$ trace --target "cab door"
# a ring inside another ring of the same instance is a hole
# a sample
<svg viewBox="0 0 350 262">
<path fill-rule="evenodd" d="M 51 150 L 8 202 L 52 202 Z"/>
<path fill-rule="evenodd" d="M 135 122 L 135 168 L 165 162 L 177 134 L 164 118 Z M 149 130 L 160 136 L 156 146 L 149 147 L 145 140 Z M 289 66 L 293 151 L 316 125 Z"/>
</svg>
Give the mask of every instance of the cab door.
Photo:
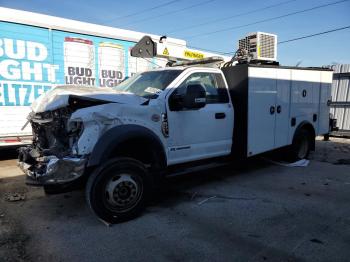
<svg viewBox="0 0 350 262">
<path fill-rule="evenodd" d="M 233 109 L 229 97 L 225 81 L 221 73 L 216 71 L 212 72 L 204 72 L 193 72 L 187 75 L 184 80 L 179 85 L 167 98 L 169 138 L 168 139 L 168 165 L 214 157 L 228 155 L 231 151 L 233 127 Z M 206 103 L 204 107 L 199 109 L 172 109 L 170 105 L 175 97 L 186 93 L 186 87 L 192 83 L 199 83 L 204 87 L 206 94 Z"/>
</svg>

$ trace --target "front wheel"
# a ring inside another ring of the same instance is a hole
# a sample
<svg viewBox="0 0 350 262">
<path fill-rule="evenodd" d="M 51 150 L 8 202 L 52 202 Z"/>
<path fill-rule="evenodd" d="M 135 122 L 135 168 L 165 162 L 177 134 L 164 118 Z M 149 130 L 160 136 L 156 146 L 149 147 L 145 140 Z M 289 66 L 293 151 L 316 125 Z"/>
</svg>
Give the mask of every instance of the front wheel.
<svg viewBox="0 0 350 262">
<path fill-rule="evenodd" d="M 135 217 L 140 213 L 144 206 L 145 201 L 149 194 L 151 181 L 150 177 L 148 172 L 142 163 L 136 160 L 128 158 L 116 158 L 108 161 L 92 173 L 88 180 L 86 187 L 86 197 L 88 204 L 93 212 L 101 219 L 109 223 L 116 223 L 128 220 Z"/>
<path fill-rule="evenodd" d="M 308 156 L 310 152 L 312 145 L 312 135 L 305 129 L 301 129 L 296 132 L 294 136 L 292 144 L 290 148 L 289 157 L 291 161 L 296 161 L 302 159 L 306 159 Z"/>
</svg>

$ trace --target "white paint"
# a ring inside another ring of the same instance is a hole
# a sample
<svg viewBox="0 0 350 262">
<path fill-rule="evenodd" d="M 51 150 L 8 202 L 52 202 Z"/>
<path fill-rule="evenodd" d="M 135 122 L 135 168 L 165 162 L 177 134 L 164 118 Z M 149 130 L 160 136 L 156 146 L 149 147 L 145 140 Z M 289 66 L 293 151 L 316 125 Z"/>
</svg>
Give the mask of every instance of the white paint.
<svg viewBox="0 0 350 262">
<path fill-rule="evenodd" d="M 168 100 L 173 92 L 184 83 L 188 78 L 197 73 L 218 74 L 224 77 L 222 71 L 216 68 L 196 67 L 189 67 L 184 70 L 169 86 L 147 105 L 141 105 L 147 99 L 128 93 L 121 93 L 109 88 L 100 88 L 76 86 L 61 86 L 54 89 L 39 98 L 32 106 L 34 112 L 42 112 L 67 106 L 69 95 L 74 95 L 110 101 L 111 103 L 80 109 L 74 112 L 69 120 L 68 127 L 73 122 L 82 122 L 84 127 L 83 132 L 78 141 L 76 152 L 81 155 L 90 154 L 98 140 L 107 130 L 117 126 L 133 124 L 144 127 L 152 131 L 161 141 L 166 152 L 168 165 L 227 155 L 231 152 L 234 118 L 232 102 L 208 104 L 198 110 L 170 111 Z M 292 69 L 255 67 L 249 67 L 248 84 L 248 156 L 268 151 L 291 143 L 295 128 L 299 123 L 305 120 L 315 125 L 312 120 L 312 116 L 315 112 L 319 116 L 319 93 L 322 79 L 330 80 L 327 74 L 321 79 L 321 71 L 303 70 L 299 73 Z M 169 128 L 169 137 L 165 138 L 161 131 L 161 121 L 157 122 L 152 121 L 152 115 L 161 115 L 167 112 Z M 282 105 L 282 114 L 270 114 L 270 106 L 276 107 Z M 308 88 L 309 93 L 305 98 L 301 98 L 301 92 L 303 88 Z M 222 119 L 215 119 L 215 113 L 224 113 L 226 117 Z M 291 128 L 290 123 L 291 116 L 296 118 L 296 126 Z M 306 78 L 309 71 L 311 81 L 300 81 L 295 79 Z M 316 135 L 320 127 L 315 126 Z M 322 96 L 323 103 L 328 99 Z"/>
<path fill-rule="evenodd" d="M 76 110 L 69 121 L 81 121 L 84 125 L 84 132 L 78 143 L 78 151 L 81 155 L 90 153 L 98 139 L 101 135 L 112 127 L 131 123 L 145 127 L 153 131 L 161 140 L 167 151 L 167 161 L 168 165 L 226 155 L 230 154 L 232 145 L 233 115 L 233 109 L 231 102 L 226 104 L 208 104 L 199 110 L 169 111 L 168 100 L 172 93 L 190 76 L 195 73 L 202 72 L 222 74 L 220 69 L 195 67 L 188 68 L 173 81 L 165 91 L 161 93 L 157 99 L 151 101 L 148 106 L 142 106 L 138 103 L 122 100 L 122 104 L 113 103 Z M 317 111 L 309 113 L 303 110 L 303 103 L 292 100 L 291 93 L 294 85 L 301 86 L 315 85 L 315 82 L 306 82 L 294 81 L 292 69 L 250 67 L 249 71 L 248 102 L 248 156 L 254 155 L 291 144 L 295 129 L 304 120 L 314 124 L 311 116 L 315 113 L 319 115 L 318 107 L 319 101 L 314 99 L 318 97 L 310 93 L 311 99 L 310 107 Z M 153 113 L 159 115 L 165 112 L 164 103 L 168 115 L 169 137 L 165 139 L 161 132 L 160 123 L 151 121 Z M 270 114 L 270 106 L 276 107 L 281 106 L 281 113 Z M 225 113 L 226 119 L 215 119 L 215 113 Z M 303 113 L 293 116 L 293 107 L 299 108 Z M 291 128 L 290 121 L 291 117 L 296 117 L 296 126 Z M 320 88 L 320 80 L 319 78 L 317 93 Z M 315 126 L 316 133 L 319 134 L 317 126 Z M 318 74 L 314 71 L 312 77 Z M 255 77 L 250 77 L 251 72 Z M 116 94 L 116 99 L 121 94 Z M 327 120 L 327 116 L 322 116 Z M 78 95 L 87 95 L 82 93 Z"/>
<path fill-rule="evenodd" d="M 166 141 L 161 132 L 161 127 L 160 129 L 161 122 L 157 122 L 151 121 L 152 115 L 161 113 L 161 109 L 157 103 L 150 104 L 147 106 L 141 106 L 140 104 L 128 103 L 111 103 L 80 109 L 73 113 L 69 121 L 70 122 L 83 122 L 84 130 L 77 143 L 77 151 L 79 155 L 89 154 L 100 137 L 108 130 L 119 125 L 135 124 L 146 128 L 152 131 L 162 142 L 165 149 L 166 146 Z"/>
<path fill-rule="evenodd" d="M 276 109 L 279 105 L 282 111 L 276 114 L 275 131 L 275 142 L 274 147 L 278 148 L 285 146 L 289 144 L 290 128 L 290 92 L 291 78 L 291 74 L 289 69 L 278 69 L 276 79 L 277 77 L 276 88 Z"/>
<path fill-rule="evenodd" d="M 15 60 L 9 59 L 0 60 L 0 76 L 7 80 L 21 80 L 42 81 L 45 76 L 47 76 L 49 81 L 55 81 L 56 77 L 56 73 L 59 68 L 59 65 L 53 65 L 44 63 L 24 61 L 19 62 Z"/>
<path fill-rule="evenodd" d="M 25 125 L 26 121 L 27 121 L 25 117 L 21 117 L 23 116 L 27 116 L 30 112 L 30 107 L 26 106 L 21 106 L 11 107 L 3 106 L 1 107 L 0 108 L 1 116 L 0 121 L 1 133 L 1 137 L 20 136 L 28 136 L 32 135 L 32 133 L 31 126 L 29 125 L 23 130 L 20 129 Z"/>
<path fill-rule="evenodd" d="M 20 40 L 17 40 L 5 38 L 4 39 L 0 39 L 0 57 L 4 55 L 12 59 L 23 59 L 35 61 L 44 61 L 47 57 L 48 54 L 47 49 L 43 44 L 36 42 Z M 0 10 L 1 12 L 1 7 Z"/>
<path fill-rule="evenodd" d="M 275 137 L 274 133 L 275 127 L 275 114 L 270 114 L 270 107 L 275 106 L 276 102 L 276 69 L 267 68 L 249 67 L 248 70 L 249 77 L 248 82 L 248 128 L 248 141 L 247 152 L 249 156 L 264 152 L 273 149 Z"/>
<path fill-rule="evenodd" d="M 230 154 L 232 143 L 233 117 L 233 108 L 231 102 L 225 103 L 206 104 L 203 108 L 196 110 L 170 111 L 168 100 L 172 93 L 195 73 L 219 74 L 225 79 L 220 69 L 210 68 L 187 68 L 178 78 L 177 83 L 169 85 L 171 90 L 167 96 L 166 102 L 169 126 L 169 137 L 167 146 L 168 154 L 168 164 L 170 165 L 190 161 L 203 159 Z M 225 119 L 215 119 L 215 113 L 225 113 Z"/>
<path fill-rule="evenodd" d="M 329 109 L 327 102 L 330 98 L 332 72 L 321 70 L 307 70 L 291 68 L 259 67 L 253 66 L 249 68 L 248 101 L 248 156 L 254 155 L 291 144 L 294 136 L 295 130 L 301 122 L 306 121 L 312 124 L 317 135 L 322 135 L 328 133 Z M 296 125 L 291 127 L 291 118 L 296 118 Z M 275 113 L 270 115 L 270 107 L 274 107 Z M 277 106 L 281 106 L 281 113 L 277 113 Z M 313 114 L 317 115 L 317 120 L 313 121 Z M 303 96 L 303 92 L 306 92 L 306 96 Z"/>
<path fill-rule="evenodd" d="M 0 75 L 4 78 L 10 80 L 17 80 L 21 78 L 21 70 L 17 67 L 21 64 L 18 61 L 14 60 L 7 59 L 7 60 L 0 61 Z"/>
<path fill-rule="evenodd" d="M 54 110 L 68 105 L 68 100 L 70 95 L 74 95 L 81 96 L 98 99 L 112 102 L 123 103 L 128 103 L 132 104 L 139 105 L 147 100 L 143 98 L 129 93 L 123 93 L 110 88 L 94 87 L 80 86 L 62 85 L 64 86 L 58 86 L 41 96 L 33 102 L 32 106 L 32 110 L 37 113 L 46 111 L 50 110 Z"/>
<path fill-rule="evenodd" d="M 321 134 L 326 134 L 329 130 L 329 118 L 330 108 L 328 104 L 328 100 L 331 100 L 332 74 L 328 72 L 321 72 L 321 83 L 320 94 L 319 113 L 318 132 Z"/>
</svg>

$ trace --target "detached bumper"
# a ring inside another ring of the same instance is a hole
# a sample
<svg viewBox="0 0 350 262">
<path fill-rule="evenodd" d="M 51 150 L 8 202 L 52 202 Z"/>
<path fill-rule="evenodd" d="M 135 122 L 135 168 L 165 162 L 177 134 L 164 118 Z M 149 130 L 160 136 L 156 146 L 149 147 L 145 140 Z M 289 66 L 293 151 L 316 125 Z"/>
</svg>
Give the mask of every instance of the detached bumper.
<svg viewBox="0 0 350 262">
<path fill-rule="evenodd" d="M 19 149 L 19 154 L 18 165 L 26 175 L 27 179 L 26 183 L 32 185 L 41 186 L 45 185 L 64 184 L 72 182 L 76 180 L 81 177 L 84 173 L 87 161 L 87 159 L 82 157 L 65 157 L 59 158 L 55 156 L 39 156 L 36 150 L 30 146 L 28 147 L 23 147 Z"/>
</svg>

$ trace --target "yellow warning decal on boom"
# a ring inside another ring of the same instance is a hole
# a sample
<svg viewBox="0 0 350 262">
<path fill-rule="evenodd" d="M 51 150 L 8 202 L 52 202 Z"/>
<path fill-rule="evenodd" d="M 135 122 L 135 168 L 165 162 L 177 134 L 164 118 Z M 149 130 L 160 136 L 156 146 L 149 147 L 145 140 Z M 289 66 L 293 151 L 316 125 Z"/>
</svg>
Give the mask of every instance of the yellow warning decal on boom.
<svg viewBox="0 0 350 262">
<path fill-rule="evenodd" d="M 169 56 L 169 52 L 167 48 L 165 48 L 163 52 L 163 55 Z"/>
<path fill-rule="evenodd" d="M 188 50 L 185 50 L 184 52 L 184 56 L 188 58 L 196 59 L 200 59 L 204 58 L 204 54 L 200 53 L 201 52 L 196 52 Z"/>
</svg>

